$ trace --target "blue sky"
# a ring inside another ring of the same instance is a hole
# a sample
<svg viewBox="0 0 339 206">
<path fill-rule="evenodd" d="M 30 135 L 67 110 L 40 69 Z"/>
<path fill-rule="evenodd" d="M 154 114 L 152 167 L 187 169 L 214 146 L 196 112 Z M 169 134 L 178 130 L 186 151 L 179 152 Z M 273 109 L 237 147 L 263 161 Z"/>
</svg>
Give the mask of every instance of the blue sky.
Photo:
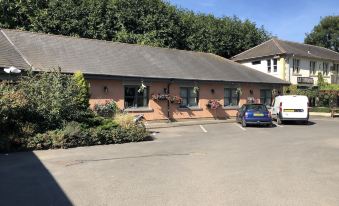
<svg viewBox="0 0 339 206">
<path fill-rule="evenodd" d="M 179 7 L 195 11 L 196 12 L 212 14 L 218 17 L 235 15 L 242 19 L 248 19 L 255 23 L 259 26 L 263 25 L 266 30 L 281 39 L 299 42 L 303 42 L 306 33 L 309 33 L 322 17 L 330 15 L 339 15 L 339 0 L 284 0 L 280 1 L 266 0 L 167 0 L 172 4 L 176 5 Z"/>
</svg>

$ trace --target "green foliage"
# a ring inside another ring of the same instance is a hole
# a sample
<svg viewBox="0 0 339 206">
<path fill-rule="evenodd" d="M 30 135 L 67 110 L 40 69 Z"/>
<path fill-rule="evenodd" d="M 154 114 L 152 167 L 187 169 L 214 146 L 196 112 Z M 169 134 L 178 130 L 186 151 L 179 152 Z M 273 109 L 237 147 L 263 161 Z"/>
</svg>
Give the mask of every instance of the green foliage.
<svg viewBox="0 0 339 206">
<path fill-rule="evenodd" d="M 85 79 L 83 73 L 79 71 L 78 71 L 73 74 L 73 78 L 75 82 L 78 87 L 79 92 L 77 95 L 77 99 L 76 101 L 80 103 L 84 109 L 88 108 L 89 106 L 89 97 L 90 99 L 89 90 L 89 85 Z"/>
<path fill-rule="evenodd" d="M 81 146 L 86 146 L 106 144 L 118 144 L 130 142 L 135 142 L 147 140 L 149 133 L 143 128 L 134 125 L 134 126 L 127 128 L 123 128 L 111 122 L 99 127 L 95 128 L 86 128 L 83 124 L 76 122 L 70 122 L 65 125 L 63 129 L 51 131 L 45 132 L 47 133 L 38 134 L 33 137 L 29 138 L 26 148 L 33 150 L 34 149 L 40 149 L 63 148 L 69 148 Z"/>
<path fill-rule="evenodd" d="M 313 112 L 318 112 L 329 113 L 331 111 L 329 107 L 313 107 L 308 111 Z"/>
<path fill-rule="evenodd" d="M 326 85 L 327 83 L 323 77 L 322 73 L 318 72 L 317 76 L 318 82 L 317 81 L 317 86 L 320 88 Z"/>
<path fill-rule="evenodd" d="M 305 43 L 324 47 L 330 49 L 334 51 L 339 52 L 339 17 L 338 15 L 336 16 L 329 16 L 322 18 L 319 24 L 315 26 L 311 32 L 311 33 L 307 34 L 305 39 Z"/>
<path fill-rule="evenodd" d="M 34 74 L 30 73 L 19 81 L 17 87 L 25 96 L 29 104 L 27 111 L 30 114 L 27 120 L 30 122 L 38 122 L 42 131 L 49 129 L 53 129 L 60 128 L 64 121 L 78 121 L 89 111 L 83 106 L 84 102 L 79 100 L 79 95 L 83 92 L 81 87 L 79 87 L 70 75 L 62 74 L 58 71 L 51 72 L 41 72 Z"/>
<path fill-rule="evenodd" d="M 96 104 L 93 109 L 96 114 L 103 117 L 114 117 L 115 114 L 120 111 L 115 101 L 113 100 L 109 102 L 107 102 L 104 104 Z"/>
<path fill-rule="evenodd" d="M 196 14 L 190 11 L 179 9 L 163 0 L 83 0 L 79 1 L 75 0 L 28 0 L 24 1 L 20 0 L 0 0 L 0 10 L 3 11 L 0 15 L 0 27 L 9 28 L 20 28 L 25 30 L 38 31 L 48 33 L 99 39 L 111 41 L 116 41 L 146 45 L 190 50 L 214 53 L 226 57 L 230 57 L 261 43 L 269 38 L 270 34 L 261 27 L 257 27 L 256 24 L 248 20 L 243 21 L 236 17 L 228 17 L 218 18 L 212 15 Z"/>
</svg>

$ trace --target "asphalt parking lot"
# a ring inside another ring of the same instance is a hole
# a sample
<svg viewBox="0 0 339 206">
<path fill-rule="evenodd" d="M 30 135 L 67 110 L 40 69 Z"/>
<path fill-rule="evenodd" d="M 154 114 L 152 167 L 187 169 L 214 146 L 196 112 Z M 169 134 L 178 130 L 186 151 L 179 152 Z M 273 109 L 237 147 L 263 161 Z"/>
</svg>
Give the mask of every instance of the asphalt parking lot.
<svg viewBox="0 0 339 206">
<path fill-rule="evenodd" d="M 298 125 L 290 124 L 269 128 L 251 127 L 243 128 L 235 123 L 226 123 L 157 129 L 153 132 L 156 140 L 147 142 L 57 150 L 4 154 L 0 155 L 0 205 L 131 205 L 265 205 L 269 206 L 280 205 L 339 205 L 339 119 L 320 118 L 312 118 L 310 125 Z"/>
</svg>

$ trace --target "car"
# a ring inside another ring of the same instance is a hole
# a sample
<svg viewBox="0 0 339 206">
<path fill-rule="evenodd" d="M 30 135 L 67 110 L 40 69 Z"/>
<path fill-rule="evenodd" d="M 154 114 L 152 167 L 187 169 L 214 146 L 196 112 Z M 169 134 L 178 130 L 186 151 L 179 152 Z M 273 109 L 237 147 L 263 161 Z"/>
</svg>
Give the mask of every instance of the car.
<svg viewBox="0 0 339 206">
<path fill-rule="evenodd" d="M 245 104 L 241 106 L 242 107 L 238 110 L 237 117 L 237 122 L 241 123 L 242 126 L 245 127 L 248 125 L 261 125 L 272 126 L 272 120 L 271 115 L 266 106 L 267 105 L 261 104 Z"/>
<path fill-rule="evenodd" d="M 282 96 L 278 96 L 273 99 L 271 110 L 272 118 L 276 120 L 278 125 L 282 124 L 284 120 L 285 121 L 297 121 L 301 122 L 305 124 L 308 124 L 309 117 L 308 102 L 308 98 L 307 96 L 299 95 L 284 95 Z"/>
</svg>

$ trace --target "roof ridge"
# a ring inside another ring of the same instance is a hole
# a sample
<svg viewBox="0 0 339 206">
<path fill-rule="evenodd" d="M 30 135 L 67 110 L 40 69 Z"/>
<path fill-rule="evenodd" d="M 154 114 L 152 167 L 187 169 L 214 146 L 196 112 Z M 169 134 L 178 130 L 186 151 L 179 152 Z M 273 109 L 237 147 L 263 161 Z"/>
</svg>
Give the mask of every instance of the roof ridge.
<svg viewBox="0 0 339 206">
<path fill-rule="evenodd" d="M 278 48 L 282 53 L 286 53 L 286 50 L 275 40 L 279 40 L 275 38 L 272 38 L 273 41 Z"/>
<path fill-rule="evenodd" d="M 9 43 L 11 44 L 14 49 L 21 57 L 25 62 L 26 63 L 32 68 L 34 67 L 32 65 L 22 53 L 15 45 L 7 35 L 4 31 L 3 33 L 3 29 L 0 29 L 0 31 L 4 36 Z"/>
<path fill-rule="evenodd" d="M 123 43 L 125 42 L 111 41 L 107 40 L 86 38 L 85 37 L 69 36 L 60 34 L 56 34 L 39 32 L 31 31 L 16 29 L 6 29 L 0 28 L 0 31 L 10 31 L 26 33 L 40 35 L 44 36 L 44 35 L 53 37 L 66 38 L 78 40 L 82 40 L 98 42 L 103 42 L 115 44 L 121 44 L 139 47 L 145 47 L 159 49 L 165 49 L 170 50 L 187 52 L 198 53 L 205 53 L 205 52 L 189 50 L 172 48 L 165 47 L 153 46 L 141 44 Z"/>
<path fill-rule="evenodd" d="M 268 43 L 268 42 L 273 40 L 273 38 L 270 39 L 258 45 L 256 45 L 256 46 L 242 52 L 230 58 L 233 59 L 242 54 L 244 54 L 258 47 L 267 43 Z"/>
<path fill-rule="evenodd" d="M 288 40 L 283 40 L 279 39 L 279 41 L 283 41 L 284 42 L 297 44 L 301 45 L 305 45 L 313 47 L 315 47 L 329 51 L 333 52 L 337 54 L 339 54 L 339 52 L 334 51 L 330 49 L 320 46 L 310 44 L 297 42 L 292 41 Z"/>
</svg>

